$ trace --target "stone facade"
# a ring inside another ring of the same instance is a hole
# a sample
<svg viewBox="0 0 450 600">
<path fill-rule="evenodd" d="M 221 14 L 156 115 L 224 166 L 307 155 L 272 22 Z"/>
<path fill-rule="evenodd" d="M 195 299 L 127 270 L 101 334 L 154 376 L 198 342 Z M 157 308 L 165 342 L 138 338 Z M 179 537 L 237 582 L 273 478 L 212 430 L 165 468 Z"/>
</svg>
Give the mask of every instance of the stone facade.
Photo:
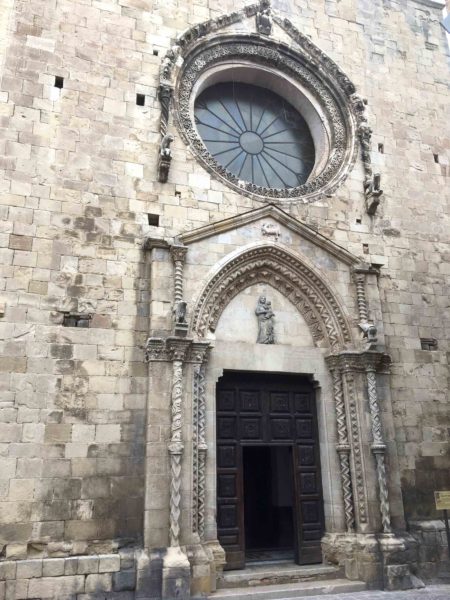
<svg viewBox="0 0 450 600">
<path fill-rule="evenodd" d="M 224 552 L 217 540 L 215 472 L 215 384 L 225 370 L 307 373 L 316 381 L 326 529 L 323 545 L 325 559 L 344 566 L 348 578 L 365 580 L 372 587 L 409 587 L 416 576 L 435 580 L 449 565 L 440 515 L 434 508 L 433 489 L 450 489 L 448 369 L 449 343 L 449 213 L 448 46 L 440 20 L 440 2 L 427 0 L 273 0 L 270 32 L 256 17 L 262 6 L 225 1 L 93 0 L 0 0 L 1 148 L 0 269 L 0 598 L 96 598 L 102 592 L 116 598 L 170 598 L 212 592 L 224 563 Z M 190 134 L 179 92 L 188 53 L 207 48 L 219 34 L 281 48 L 307 60 L 342 101 L 342 127 L 347 145 L 326 189 L 289 199 L 263 197 L 213 171 Z M 261 293 L 271 298 L 276 315 L 276 345 L 258 345 L 254 307 Z M 382 193 L 373 177 L 380 172 Z"/>
</svg>

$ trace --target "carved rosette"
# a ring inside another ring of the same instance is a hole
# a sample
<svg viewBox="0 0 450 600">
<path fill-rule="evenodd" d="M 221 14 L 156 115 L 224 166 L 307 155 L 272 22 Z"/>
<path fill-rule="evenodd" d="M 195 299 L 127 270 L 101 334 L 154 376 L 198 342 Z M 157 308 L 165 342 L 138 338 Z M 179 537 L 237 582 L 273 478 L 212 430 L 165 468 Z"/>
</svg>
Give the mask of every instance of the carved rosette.
<svg viewBox="0 0 450 600">
<path fill-rule="evenodd" d="M 209 330 L 213 332 L 224 309 L 233 298 L 248 286 L 263 282 L 281 291 L 300 312 L 308 325 L 315 342 L 328 345 L 335 351 L 351 342 L 350 330 L 346 318 L 333 293 L 329 289 L 327 285 L 308 267 L 292 254 L 281 248 L 273 246 L 263 246 L 246 251 L 227 263 L 210 281 L 201 293 L 193 317 L 193 332 L 200 338 L 204 338 Z"/>
</svg>

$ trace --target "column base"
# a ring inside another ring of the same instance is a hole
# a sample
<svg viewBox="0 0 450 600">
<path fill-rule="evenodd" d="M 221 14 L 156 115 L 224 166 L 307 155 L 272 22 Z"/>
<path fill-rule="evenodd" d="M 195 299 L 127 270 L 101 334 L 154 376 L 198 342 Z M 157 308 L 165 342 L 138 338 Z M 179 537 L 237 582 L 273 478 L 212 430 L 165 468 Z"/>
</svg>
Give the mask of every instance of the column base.
<svg viewBox="0 0 450 600">
<path fill-rule="evenodd" d="M 370 589 L 401 590 L 424 587 L 423 582 L 416 576 L 417 570 L 417 542 L 407 533 L 386 535 L 382 534 L 356 534 L 338 533 L 336 534 L 326 534 L 322 541 L 324 557 L 326 561 L 343 566 L 345 575 L 348 579 L 364 581 Z"/>
<path fill-rule="evenodd" d="M 190 564 L 187 556 L 180 547 L 168 547 L 163 560 L 162 571 L 162 592 L 161 596 L 162 600 L 189 600 L 190 596 L 190 581 L 191 577 L 190 568 Z"/>
</svg>

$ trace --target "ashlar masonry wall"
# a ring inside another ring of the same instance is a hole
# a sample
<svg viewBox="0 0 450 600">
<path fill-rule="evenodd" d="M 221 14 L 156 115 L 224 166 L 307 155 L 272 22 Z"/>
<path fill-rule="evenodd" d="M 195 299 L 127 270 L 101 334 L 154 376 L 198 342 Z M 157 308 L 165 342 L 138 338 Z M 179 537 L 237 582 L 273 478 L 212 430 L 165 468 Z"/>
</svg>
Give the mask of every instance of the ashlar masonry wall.
<svg viewBox="0 0 450 600">
<path fill-rule="evenodd" d="M 259 202 L 237 194 L 206 172 L 185 146 L 172 122 L 174 156 L 167 185 L 156 182 L 160 111 L 157 90 L 160 61 L 176 36 L 192 25 L 236 8 L 232 0 L 201 2 L 146 0 L 19 0 L 1 3 L 1 27 L 6 31 L 0 99 L 1 150 L 0 267 L 2 275 L 0 295 L 0 556 L 11 560 L 116 552 L 125 544 L 139 544 L 142 533 L 144 463 L 144 430 L 147 390 L 147 370 L 142 349 L 148 336 L 149 270 L 142 247 L 146 236 L 168 239 L 195 228 L 260 206 Z M 420 522 L 438 517 L 433 507 L 432 490 L 450 488 L 450 405 L 448 397 L 449 307 L 449 139 L 448 50 L 436 3 L 429 0 L 273 0 L 273 8 L 288 17 L 345 71 L 368 102 L 369 120 L 374 132 L 372 160 L 382 174 L 383 202 L 374 218 L 365 213 L 360 159 L 336 194 L 311 204 L 284 204 L 285 210 L 366 261 L 382 266 L 380 281 L 387 348 L 393 359 L 391 383 L 403 498 L 408 520 L 421 530 Z M 67 313 L 91 315 L 88 328 L 63 326 Z M 421 338 L 436 338 L 438 350 L 421 350 Z M 154 441 L 168 440 L 167 429 L 154 428 Z M 158 226 L 148 225 L 148 214 L 160 216 Z M 168 301 L 156 307 L 165 315 L 172 309 Z M 145 106 L 136 105 L 136 93 L 145 95 Z M 63 78 L 62 88 L 55 87 L 55 76 Z"/>
</svg>

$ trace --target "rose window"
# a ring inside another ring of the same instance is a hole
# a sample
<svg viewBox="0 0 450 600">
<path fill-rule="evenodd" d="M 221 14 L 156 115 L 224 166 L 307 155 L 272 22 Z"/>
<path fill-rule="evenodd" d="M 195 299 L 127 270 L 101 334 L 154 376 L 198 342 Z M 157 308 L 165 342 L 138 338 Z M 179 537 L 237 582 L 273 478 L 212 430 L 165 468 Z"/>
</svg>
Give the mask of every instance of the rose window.
<svg viewBox="0 0 450 600">
<path fill-rule="evenodd" d="M 284 99 L 268 89 L 244 83 L 225 82 L 216 84 L 206 89 L 195 100 L 195 123 L 199 134 L 212 157 L 225 169 L 240 180 L 262 187 L 279 189 L 294 188 L 305 183 L 314 168 L 315 160 L 315 149 L 312 136 L 305 120 L 295 108 Z"/>
</svg>

